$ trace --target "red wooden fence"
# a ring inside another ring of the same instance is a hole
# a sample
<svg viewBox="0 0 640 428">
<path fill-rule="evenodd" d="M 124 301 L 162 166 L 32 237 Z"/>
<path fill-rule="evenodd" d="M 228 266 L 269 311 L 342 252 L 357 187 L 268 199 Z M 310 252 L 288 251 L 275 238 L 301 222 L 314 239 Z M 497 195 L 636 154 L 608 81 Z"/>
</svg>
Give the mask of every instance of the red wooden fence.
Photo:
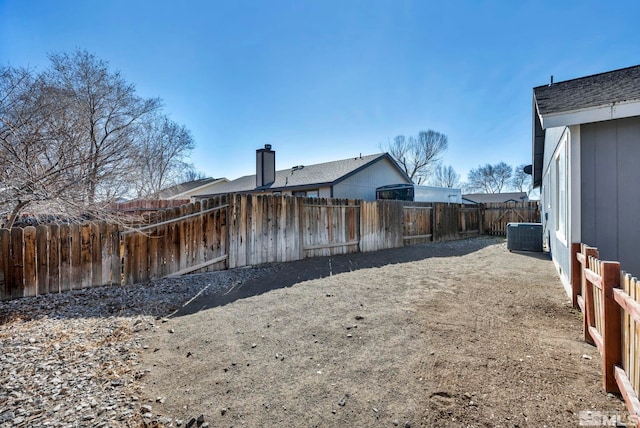
<svg viewBox="0 0 640 428">
<path fill-rule="evenodd" d="M 640 426 L 640 402 L 638 398 L 640 393 L 640 329 L 638 325 L 640 321 L 640 281 L 621 271 L 619 262 L 599 261 L 597 249 L 583 244 L 572 244 L 572 300 L 583 312 L 583 331 L 585 340 L 597 347 L 602 356 L 603 387 L 606 391 L 621 394 L 636 427 Z"/>
</svg>

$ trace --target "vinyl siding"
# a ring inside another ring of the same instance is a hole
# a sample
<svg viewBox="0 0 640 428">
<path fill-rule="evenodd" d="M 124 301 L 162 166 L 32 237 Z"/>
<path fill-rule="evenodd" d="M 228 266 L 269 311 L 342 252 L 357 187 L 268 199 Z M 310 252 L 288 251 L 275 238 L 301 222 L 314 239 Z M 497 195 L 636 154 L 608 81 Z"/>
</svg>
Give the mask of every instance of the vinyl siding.
<svg viewBox="0 0 640 428">
<path fill-rule="evenodd" d="M 623 269 L 635 275 L 640 275 L 640 253 L 638 249 L 640 242 L 640 225 L 637 220 L 640 209 L 640 117 L 581 125 L 581 176 L 582 242 L 598 248 L 602 259 L 620 261 Z"/>
<path fill-rule="evenodd" d="M 333 194 L 333 198 L 342 198 L 361 199 L 371 201 L 376 199 L 375 188 L 385 185 L 403 183 L 410 183 L 397 168 L 387 159 L 383 157 L 380 161 L 376 162 L 365 169 L 356 173 L 334 185 Z"/>
</svg>

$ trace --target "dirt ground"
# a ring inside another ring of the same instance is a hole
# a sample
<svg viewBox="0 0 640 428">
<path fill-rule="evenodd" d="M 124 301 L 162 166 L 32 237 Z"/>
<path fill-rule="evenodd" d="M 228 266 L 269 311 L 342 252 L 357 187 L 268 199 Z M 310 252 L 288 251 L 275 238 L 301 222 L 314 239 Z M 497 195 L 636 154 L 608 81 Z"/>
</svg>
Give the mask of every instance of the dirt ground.
<svg viewBox="0 0 640 428">
<path fill-rule="evenodd" d="M 415 246 L 381 252 L 330 257 L 276 265 L 260 278 L 236 282 L 190 303 L 145 340 L 149 347 L 140 358 L 150 370 L 142 381 L 154 413 L 187 420 L 202 414 L 210 426 L 327 427 L 518 427 L 578 427 L 587 411 L 626 418 L 622 400 L 602 391 L 601 362 L 597 349 L 582 342 L 581 315 L 571 308 L 551 261 L 544 254 L 508 252 L 503 239 L 482 238 Z"/>
</svg>

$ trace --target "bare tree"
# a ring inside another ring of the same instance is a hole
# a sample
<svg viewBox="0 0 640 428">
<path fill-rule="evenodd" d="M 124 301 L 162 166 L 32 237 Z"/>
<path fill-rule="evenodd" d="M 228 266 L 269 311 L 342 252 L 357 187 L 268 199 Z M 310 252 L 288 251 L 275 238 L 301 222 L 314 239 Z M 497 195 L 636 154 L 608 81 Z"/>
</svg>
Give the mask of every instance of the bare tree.
<svg viewBox="0 0 640 428">
<path fill-rule="evenodd" d="M 500 162 L 494 165 L 487 164 L 471 170 L 468 175 L 468 187 L 470 190 L 479 191 L 487 193 L 500 193 L 509 185 L 512 174 L 512 167 L 504 162 Z"/>
<path fill-rule="evenodd" d="M 447 136 L 433 130 L 419 132 L 418 137 L 406 137 L 402 135 L 395 137 L 393 141 L 385 145 L 381 145 L 381 149 L 389 153 L 396 161 L 414 183 L 419 184 L 427 180 L 433 168 L 440 160 L 448 148 L 448 140 Z"/>
<path fill-rule="evenodd" d="M 524 169 L 527 165 L 524 164 L 517 166 L 514 170 L 513 176 L 511 182 L 511 186 L 515 189 L 521 192 L 529 192 L 530 188 L 531 179 L 531 175 L 525 173 Z"/>
<path fill-rule="evenodd" d="M 439 164 L 436 168 L 431 182 L 435 186 L 441 187 L 456 188 L 460 186 L 460 175 L 456 173 L 453 167 Z"/>
<path fill-rule="evenodd" d="M 152 194 L 165 183 L 169 183 L 191 167 L 186 161 L 186 156 L 195 144 L 187 129 L 156 113 L 160 108 L 160 99 L 142 99 L 136 94 L 134 86 L 126 82 L 118 72 L 110 72 L 107 63 L 82 50 L 70 54 L 54 54 L 50 56 L 51 67 L 43 73 L 12 67 L 0 67 L 0 215 L 5 218 L 5 227 L 10 227 L 21 213 L 61 216 L 67 220 L 78 219 L 86 215 L 101 218 L 108 217 L 104 208 L 120 196 L 132 193 L 132 183 L 149 181 L 141 191 Z"/>
<path fill-rule="evenodd" d="M 78 173 L 80 162 L 73 149 L 65 144 L 67 131 L 59 119 L 64 114 L 64 108 L 57 103 L 52 95 L 54 90 L 48 86 L 43 76 L 26 69 L 6 67 L 0 70 L 0 163 L 0 212 L 5 219 L 5 225 L 11 228 L 20 212 L 28 207 L 33 213 L 57 213 L 62 209 L 60 201 L 65 199 L 67 205 L 76 208 L 79 201 L 77 189 L 84 177 Z"/>
<path fill-rule="evenodd" d="M 66 122 L 67 128 L 81 131 L 75 140 L 69 142 L 83 158 L 81 174 L 85 177 L 85 204 L 87 208 L 93 207 L 97 202 L 104 203 L 113 199 L 126 190 L 126 177 L 129 172 L 130 160 L 135 154 L 138 128 L 144 117 L 160 108 L 160 99 L 143 99 L 136 94 L 134 85 L 127 83 L 118 72 L 109 71 L 108 64 L 84 50 L 78 50 L 71 54 L 53 54 L 49 57 L 52 65 L 47 77 L 51 85 L 58 88 L 58 102 L 65 107 Z"/>
<path fill-rule="evenodd" d="M 134 184 L 138 198 L 157 198 L 161 190 L 175 184 L 179 184 L 185 172 L 192 170 L 192 166 L 185 160 L 195 146 L 191 133 L 183 126 L 177 124 L 165 116 L 151 115 L 141 129 L 141 137 L 134 161 L 134 168 L 137 172 Z"/>
<path fill-rule="evenodd" d="M 181 175 L 180 182 L 187 182 L 199 180 L 203 179 L 208 178 L 207 176 L 204 172 L 196 170 L 193 165 L 189 165 L 189 167 L 188 168 L 184 170 L 183 174 Z"/>
</svg>

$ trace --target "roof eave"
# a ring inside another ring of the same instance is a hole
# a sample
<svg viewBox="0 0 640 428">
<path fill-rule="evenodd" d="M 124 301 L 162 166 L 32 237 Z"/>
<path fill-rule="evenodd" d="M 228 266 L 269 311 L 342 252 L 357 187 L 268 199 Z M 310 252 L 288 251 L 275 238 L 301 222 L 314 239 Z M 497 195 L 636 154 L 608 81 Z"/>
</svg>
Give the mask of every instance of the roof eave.
<svg viewBox="0 0 640 428">
<path fill-rule="evenodd" d="M 406 179 L 408 183 L 412 183 L 412 181 L 405 172 L 398 164 L 393 158 L 390 154 L 385 152 L 378 157 L 366 163 L 333 181 L 331 184 L 335 185 L 344 180 L 354 175 L 363 170 L 371 165 L 384 159 L 388 159 L 392 164 Z"/>
<path fill-rule="evenodd" d="M 540 117 L 542 129 L 546 129 L 563 126 L 568 126 L 596 122 L 619 119 L 636 116 L 640 116 L 640 100 L 632 100 L 630 101 L 618 102 L 605 105 L 555 113 L 541 114 Z"/>
<path fill-rule="evenodd" d="M 544 153 L 545 135 L 545 130 L 550 128 L 561 127 L 633 117 L 640 116 L 640 100 L 635 100 L 612 103 L 605 105 L 574 110 L 543 114 L 540 113 L 535 97 L 535 92 L 534 90 L 533 109 L 533 141 L 532 145 L 533 165 L 532 183 L 534 188 L 540 187 L 542 180 L 542 166 Z"/>
<path fill-rule="evenodd" d="M 223 182 L 228 182 L 228 180 L 224 177 L 210 182 L 179 193 L 171 196 L 168 198 L 173 199 L 181 199 L 185 196 L 191 197 L 190 193 L 193 193 L 199 191 L 204 188 L 213 184 L 217 184 Z"/>
<path fill-rule="evenodd" d="M 270 190 L 275 192 L 290 191 L 294 191 L 306 189 L 313 189 L 323 187 L 329 187 L 333 185 L 333 182 L 324 182 L 320 183 L 315 183 L 292 185 L 278 187 L 266 188 L 259 188 L 254 191 L 261 191 Z"/>
</svg>

